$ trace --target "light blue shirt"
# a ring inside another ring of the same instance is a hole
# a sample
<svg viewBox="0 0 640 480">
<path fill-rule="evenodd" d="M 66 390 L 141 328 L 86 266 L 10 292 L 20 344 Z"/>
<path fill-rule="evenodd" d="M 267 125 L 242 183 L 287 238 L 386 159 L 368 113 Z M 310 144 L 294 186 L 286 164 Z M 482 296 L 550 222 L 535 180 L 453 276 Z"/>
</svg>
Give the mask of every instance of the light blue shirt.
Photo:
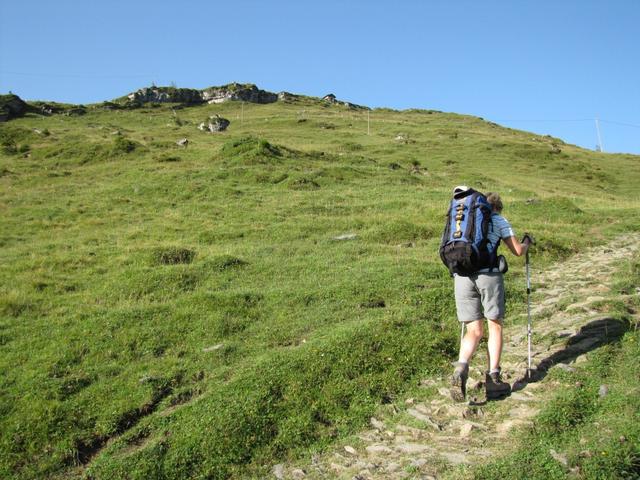
<svg viewBox="0 0 640 480">
<path fill-rule="evenodd" d="M 509 238 L 516 235 L 512 227 L 508 221 L 498 213 L 492 213 L 491 221 L 492 221 L 487 234 L 488 241 L 492 248 L 495 247 L 500 239 Z"/>
<path fill-rule="evenodd" d="M 498 244 L 499 240 L 515 236 L 515 233 L 512 227 L 508 221 L 498 213 L 492 213 L 491 221 L 488 231 L 487 236 L 490 247 L 492 250 Z M 480 269 L 477 273 L 485 273 L 490 272 L 494 269 L 487 269 Z"/>
</svg>

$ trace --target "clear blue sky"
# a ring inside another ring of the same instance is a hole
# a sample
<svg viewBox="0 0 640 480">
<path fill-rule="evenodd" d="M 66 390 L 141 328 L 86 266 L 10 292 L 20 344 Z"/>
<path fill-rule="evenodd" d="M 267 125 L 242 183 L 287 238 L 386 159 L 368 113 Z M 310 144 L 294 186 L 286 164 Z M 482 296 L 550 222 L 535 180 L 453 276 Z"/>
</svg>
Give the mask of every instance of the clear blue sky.
<svg viewBox="0 0 640 480">
<path fill-rule="evenodd" d="M 604 151 L 640 153 L 640 0 L 483 0 L 430 1 L 334 0 L 313 1 L 296 0 L 188 0 L 178 1 L 0 0 L 0 94 L 10 90 L 24 98 L 83 103 L 105 101 L 151 84 L 201 88 L 238 81 L 254 83 L 263 89 L 319 96 L 332 92 L 344 100 L 373 107 L 424 108 L 476 115 L 507 126 L 552 135 L 587 148 L 595 148 L 597 138 L 594 117 L 600 117 Z"/>
</svg>

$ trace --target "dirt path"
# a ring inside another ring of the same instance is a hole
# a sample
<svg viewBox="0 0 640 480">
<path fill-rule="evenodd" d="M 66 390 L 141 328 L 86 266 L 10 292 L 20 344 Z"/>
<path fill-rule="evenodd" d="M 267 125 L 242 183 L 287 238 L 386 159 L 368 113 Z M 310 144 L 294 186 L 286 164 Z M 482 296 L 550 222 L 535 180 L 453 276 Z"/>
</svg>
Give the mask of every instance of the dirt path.
<svg viewBox="0 0 640 480">
<path fill-rule="evenodd" d="M 551 368 L 573 369 L 572 364 L 584 361 L 588 352 L 620 337 L 625 332 L 625 326 L 598 310 L 602 302 L 617 298 L 609 287 L 621 262 L 631 258 L 638 249 L 640 235 L 632 235 L 582 253 L 547 271 L 532 270 L 532 281 L 535 288 L 532 298 L 532 313 L 534 320 L 533 375 L 527 377 L 527 345 L 526 326 L 506 327 L 504 355 L 502 364 L 506 379 L 513 384 L 514 392 L 503 401 L 486 403 L 482 381 L 486 355 L 479 353 L 473 361 L 468 386 L 468 403 L 452 403 L 446 378 L 423 380 L 424 396 L 406 399 L 405 405 L 387 405 L 387 410 L 371 420 L 371 428 L 349 439 L 331 451 L 296 465 L 275 465 L 272 472 L 276 479 L 344 479 L 357 480 L 390 479 L 440 479 L 448 476 L 456 465 L 481 462 L 508 441 L 513 429 L 530 423 L 547 399 L 553 396 L 555 384 L 545 376 Z"/>
</svg>

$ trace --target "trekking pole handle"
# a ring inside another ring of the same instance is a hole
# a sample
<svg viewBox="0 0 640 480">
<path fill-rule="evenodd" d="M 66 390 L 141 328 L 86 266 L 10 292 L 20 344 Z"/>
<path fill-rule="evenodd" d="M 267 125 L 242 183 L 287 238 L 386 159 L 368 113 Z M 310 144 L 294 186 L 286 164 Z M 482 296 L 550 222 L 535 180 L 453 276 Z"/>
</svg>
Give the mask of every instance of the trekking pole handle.
<svg viewBox="0 0 640 480">
<path fill-rule="evenodd" d="M 524 243 L 527 239 L 531 245 L 535 245 L 536 243 L 535 239 L 531 234 L 527 233 L 525 233 L 521 242 L 522 243 Z"/>
</svg>

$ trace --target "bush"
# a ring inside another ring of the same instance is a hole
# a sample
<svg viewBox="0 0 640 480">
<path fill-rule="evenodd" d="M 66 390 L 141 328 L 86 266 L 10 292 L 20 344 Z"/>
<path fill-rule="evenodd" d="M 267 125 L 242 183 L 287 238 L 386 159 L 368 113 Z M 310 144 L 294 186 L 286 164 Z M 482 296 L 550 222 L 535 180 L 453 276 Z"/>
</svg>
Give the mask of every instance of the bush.
<svg viewBox="0 0 640 480">
<path fill-rule="evenodd" d="M 128 154 L 134 151 L 139 147 L 138 143 L 125 137 L 121 135 L 117 135 L 114 140 L 112 151 L 112 155 L 119 155 Z"/>
</svg>

